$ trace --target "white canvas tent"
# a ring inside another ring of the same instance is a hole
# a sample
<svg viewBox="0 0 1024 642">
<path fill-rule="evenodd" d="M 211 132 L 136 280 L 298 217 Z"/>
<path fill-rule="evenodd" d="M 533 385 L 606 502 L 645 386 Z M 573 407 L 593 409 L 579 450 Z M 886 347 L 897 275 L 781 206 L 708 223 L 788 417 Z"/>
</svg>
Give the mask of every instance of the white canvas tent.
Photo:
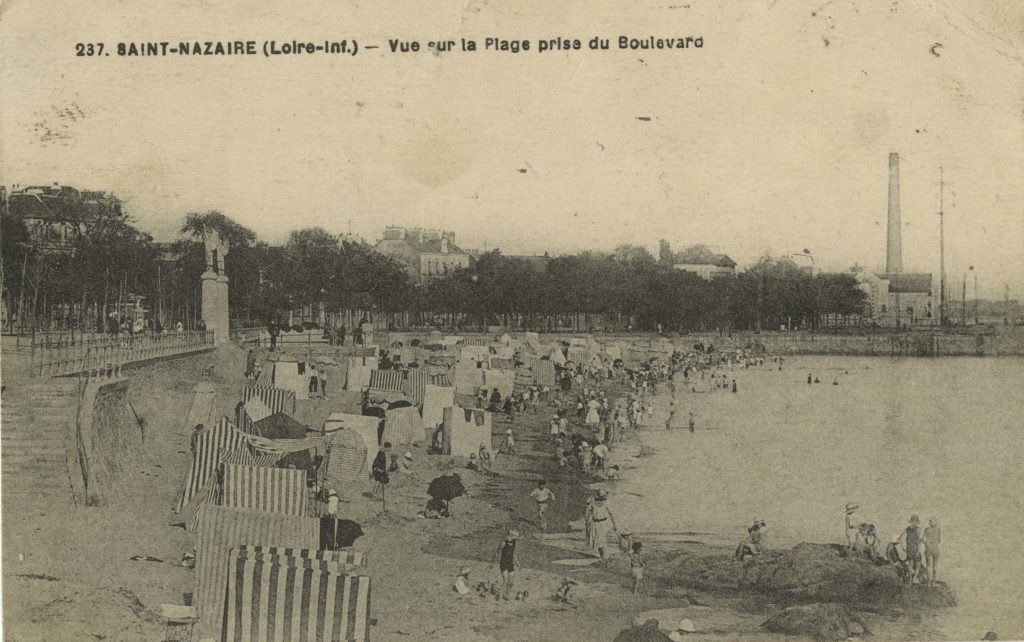
<svg viewBox="0 0 1024 642">
<path fill-rule="evenodd" d="M 296 399 L 308 399 L 308 364 L 304 361 L 297 361 L 290 359 L 283 359 L 274 363 L 273 369 L 272 382 L 273 387 L 294 392 Z"/>
<path fill-rule="evenodd" d="M 423 402 L 422 422 L 424 428 L 432 433 L 437 427 L 443 423 L 444 409 L 455 406 L 455 388 L 450 386 L 438 386 L 426 384 Z"/>
<path fill-rule="evenodd" d="M 473 409 L 464 409 L 458 406 L 445 408 L 443 425 L 445 442 L 449 449 L 449 454 L 467 457 L 471 454 L 478 452 L 480 445 L 485 444 L 490 448 L 491 442 L 492 414 L 483 410 Z"/>
</svg>

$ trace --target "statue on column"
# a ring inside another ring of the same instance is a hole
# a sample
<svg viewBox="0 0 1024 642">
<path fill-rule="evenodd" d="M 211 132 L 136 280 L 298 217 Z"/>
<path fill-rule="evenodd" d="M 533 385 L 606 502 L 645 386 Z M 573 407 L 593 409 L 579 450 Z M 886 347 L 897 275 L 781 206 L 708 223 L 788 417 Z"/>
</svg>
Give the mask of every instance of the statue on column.
<svg viewBox="0 0 1024 642">
<path fill-rule="evenodd" d="M 206 262 L 206 270 L 218 274 L 225 274 L 224 264 L 224 260 L 230 249 L 230 245 L 228 241 L 222 238 L 216 230 L 204 230 L 203 239 Z"/>
</svg>

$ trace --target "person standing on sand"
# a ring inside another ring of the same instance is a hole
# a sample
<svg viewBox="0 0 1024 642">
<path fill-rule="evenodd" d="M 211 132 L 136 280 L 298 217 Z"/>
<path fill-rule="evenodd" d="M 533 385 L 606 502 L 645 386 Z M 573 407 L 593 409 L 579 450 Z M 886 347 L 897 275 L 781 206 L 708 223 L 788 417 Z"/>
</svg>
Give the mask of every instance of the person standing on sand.
<svg viewBox="0 0 1024 642">
<path fill-rule="evenodd" d="M 908 584 L 913 584 L 914 580 L 918 578 L 921 568 L 922 557 L 921 552 L 922 536 L 919 517 L 916 514 L 911 516 L 908 525 L 901 534 L 899 540 L 904 549 L 906 561 L 910 568 L 910 571 Z"/>
<path fill-rule="evenodd" d="M 390 480 L 387 470 L 388 464 L 388 454 L 392 446 L 390 442 L 384 442 L 382 445 L 373 462 L 371 470 L 375 485 L 371 495 L 376 496 L 377 491 L 380 490 L 382 497 L 386 486 Z"/>
<path fill-rule="evenodd" d="M 642 549 L 642 542 L 633 542 L 631 546 L 630 561 L 630 565 L 633 578 L 633 588 L 632 592 L 634 596 L 638 594 L 643 583 L 645 563 L 641 553 Z"/>
<path fill-rule="evenodd" d="M 922 539 L 925 546 L 925 559 L 927 580 L 931 583 L 937 581 L 937 565 L 940 553 L 941 533 L 941 529 L 937 519 L 933 517 L 929 519 L 929 526 L 924 529 Z"/>
<path fill-rule="evenodd" d="M 318 380 L 319 374 L 315 365 L 316 364 L 311 364 L 309 370 L 308 393 L 310 397 L 317 396 L 318 390 Z"/>
<path fill-rule="evenodd" d="M 598 494 L 589 510 L 589 515 L 593 524 L 592 528 L 593 538 L 593 548 L 598 554 L 601 559 L 605 559 L 605 551 L 607 539 L 609 532 L 609 524 L 614 531 L 618 530 L 614 517 L 606 503 L 608 496 L 608 491 L 604 489 L 600 489 Z"/>
<path fill-rule="evenodd" d="M 515 529 L 509 531 L 496 553 L 495 558 L 498 562 L 498 566 L 503 580 L 503 584 L 502 599 L 508 601 L 508 597 L 514 586 L 514 575 L 520 566 L 516 554 L 516 545 L 519 535 Z"/>
<path fill-rule="evenodd" d="M 545 514 L 549 503 L 555 499 L 555 495 L 550 489 L 546 487 L 546 481 L 542 479 L 538 481 L 538 486 L 530 493 L 530 497 L 535 501 L 537 507 L 539 524 L 542 532 L 546 531 L 547 525 Z"/>
<path fill-rule="evenodd" d="M 848 551 L 854 551 L 856 539 L 859 528 L 853 521 L 853 515 L 859 506 L 852 502 L 848 502 L 845 507 L 846 512 L 845 525 L 846 523 L 845 530 Z"/>
<path fill-rule="evenodd" d="M 487 443 L 481 443 L 478 452 L 478 464 L 480 473 L 491 474 L 492 472 L 492 456 L 490 448 Z"/>
</svg>

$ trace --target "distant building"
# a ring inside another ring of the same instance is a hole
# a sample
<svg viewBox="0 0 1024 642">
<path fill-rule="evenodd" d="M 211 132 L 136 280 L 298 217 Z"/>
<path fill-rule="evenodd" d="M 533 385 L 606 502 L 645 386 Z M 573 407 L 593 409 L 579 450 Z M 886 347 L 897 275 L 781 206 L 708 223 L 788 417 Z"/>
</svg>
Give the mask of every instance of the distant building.
<svg viewBox="0 0 1024 642">
<path fill-rule="evenodd" d="M 882 326 L 893 327 L 920 325 L 936 325 L 941 323 L 938 312 L 933 309 L 933 277 L 931 273 L 911 273 L 903 271 L 902 254 L 899 158 L 897 153 L 890 153 L 889 158 L 889 177 L 887 223 L 886 268 L 884 272 L 870 272 L 856 266 L 851 269 L 861 288 L 867 295 L 865 317 Z"/>
<path fill-rule="evenodd" d="M 859 286 L 867 295 L 864 313 L 865 318 L 881 326 L 890 327 L 938 324 L 938 313 L 933 308 L 933 276 L 929 273 L 899 273 L 872 272 L 855 266 L 851 271 L 857 280 Z"/>
<path fill-rule="evenodd" d="M 33 242 L 49 251 L 70 251 L 76 235 L 88 221 L 105 207 L 120 208 L 118 201 L 107 194 L 99 191 L 86 191 L 56 183 L 48 186 L 15 187 L 7 196 L 7 210 L 9 215 L 22 221 Z"/>
<path fill-rule="evenodd" d="M 726 255 L 702 251 L 697 252 L 684 252 L 677 255 L 673 268 L 693 273 L 706 280 L 710 280 L 719 277 L 735 275 L 736 262 Z"/>
<path fill-rule="evenodd" d="M 454 232 L 388 226 L 385 230 L 383 238 L 375 244 L 373 250 L 397 260 L 405 265 L 410 275 L 414 280 L 423 281 L 447 274 L 459 268 L 469 268 L 471 261 L 471 254 L 456 246 Z"/>
</svg>

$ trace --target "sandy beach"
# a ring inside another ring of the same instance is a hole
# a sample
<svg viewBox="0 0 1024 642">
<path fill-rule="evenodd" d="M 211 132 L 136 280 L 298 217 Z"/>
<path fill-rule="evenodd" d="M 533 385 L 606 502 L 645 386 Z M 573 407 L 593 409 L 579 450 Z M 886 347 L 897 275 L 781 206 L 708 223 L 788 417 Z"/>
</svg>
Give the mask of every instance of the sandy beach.
<svg viewBox="0 0 1024 642">
<path fill-rule="evenodd" d="M 366 534 L 354 546 L 368 553 L 373 580 L 372 637 L 378 640 L 610 640 L 638 615 L 652 613 L 666 624 L 687 616 L 701 627 L 694 639 L 775 638 L 760 627 L 767 617 L 786 605 L 786 598 L 743 591 L 699 590 L 667 572 L 680 555 L 730 557 L 733 544 L 712 543 L 699 536 L 670 537 L 644 543 L 650 578 L 642 595 L 632 596 L 628 560 L 620 556 L 591 564 L 579 527 L 588 494 L 598 487 L 570 469 L 558 468 L 547 432 L 550 410 L 543 403 L 537 413 L 517 414 L 513 426 L 520 446 L 515 457 L 497 456 L 493 476 L 452 466 L 451 457 L 426 454 L 422 446 L 408 446 L 413 459 L 412 469 L 394 474 L 387 490 L 387 511 L 367 496 L 371 481 L 342 490 L 341 515 L 361 523 Z M 188 435 L 180 409 L 188 405 L 194 382 L 212 364 L 219 413 L 230 414 L 243 381 L 244 351 L 229 346 L 209 355 L 161 363 L 138 371 L 132 378 L 132 403 L 145 422 L 145 449 L 140 458 L 128 462 L 116 493 L 94 508 L 45 505 L 5 506 L 3 554 L 6 638 L 13 640 L 119 640 L 168 639 L 179 633 L 159 616 L 161 603 L 180 604 L 192 588 L 192 570 L 181 567 L 181 559 L 196 543 L 171 507 L 187 463 Z M 456 594 L 451 587 L 461 565 L 470 567 L 470 583 L 500 581 L 493 555 L 509 527 L 522 533 L 517 551 L 522 566 L 515 589 L 529 591 L 524 602 Z M 931 616 L 926 611 L 909 617 L 893 613 L 863 613 L 871 632 L 879 639 L 927 638 L 934 631 Z M 459 472 L 468 492 L 452 503 L 452 518 L 420 519 L 429 480 L 449 472 Z M 624 469 L 623 486 L 654 454 L 642 430 L 613 445 L 610 460 Z M 332 390 L 326 398 L 300 402 L 297 417 L 313 428 L 329 413 L 358 408 L 358 394 Z M 548 515 L 548 535 L 541 535 L 529 491 L 544 477 L 556 496 Z M 565 605 L 553 597 L 564 576 L 579 582 Z M 630 494 L 613 489 L 611 509 L 625 511 Z M 602 384 L 613 401 L 626 393 L 621 383 Z M 509 424 L 497 415 L 493 428 L 495 446 Z"/>
</svg>

